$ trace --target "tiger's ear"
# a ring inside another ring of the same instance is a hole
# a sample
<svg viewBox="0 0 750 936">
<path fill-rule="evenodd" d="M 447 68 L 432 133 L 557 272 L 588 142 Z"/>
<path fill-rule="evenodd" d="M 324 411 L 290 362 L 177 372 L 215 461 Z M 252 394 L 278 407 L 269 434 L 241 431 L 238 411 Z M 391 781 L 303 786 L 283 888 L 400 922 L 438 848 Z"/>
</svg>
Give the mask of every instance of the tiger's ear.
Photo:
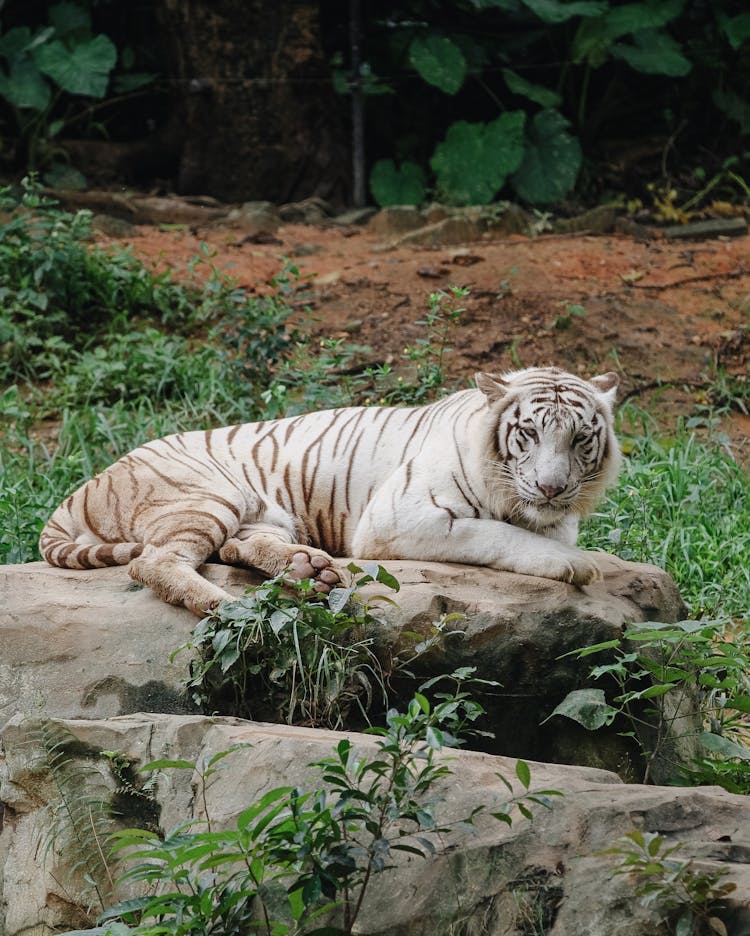
<svg viewBox="0 0 750 936">
<path fill-rule="evenodd" d="M 503 398 L 509 390 L 509 383 L 502 375 L 482 372 L 475 373 L 475 380 L 477 388 L 483 392 L 487 398 L 489 402 L 495 402 Z"/>
<path fill-rule="evenodd" d="M 619 384 L 619 377 L 617 373 L 613 372 L 609 372 L 593 377 L 589 381 L 600 393 L 604 395 L 608 402 L 612 405 L 615 401 L 617 388 Z"/>
</svg>

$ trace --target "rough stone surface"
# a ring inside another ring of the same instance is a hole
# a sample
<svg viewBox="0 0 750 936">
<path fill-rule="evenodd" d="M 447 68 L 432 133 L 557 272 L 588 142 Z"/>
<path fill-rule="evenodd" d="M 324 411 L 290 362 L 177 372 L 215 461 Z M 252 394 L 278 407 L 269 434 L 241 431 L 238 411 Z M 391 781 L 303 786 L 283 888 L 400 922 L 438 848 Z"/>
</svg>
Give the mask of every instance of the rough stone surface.
<svg viewBox="0 0 750 936">
<path fill-rule="evenodd" d="M 444 219 L 398 236 L 389 246 L 438 247 L 454 245 L 481 239 L 484 228 L 483 224 L 480 220 L 467 217 L 449 217 Z"/>
<path fill-rule="evenodd" d="M 369 222 L 369 230 L 382 238 L 384 243 L 379 249 L 409 246 L 417 248 L 438 248 L 487 239 L 496 239 L 519 233 L 528 233 L 533 229 L 534 218 L 519 206 L 504 202 L 485 206 L 454 207 L 433 203 L 420 212 L 413 208 L 401 207 L 383 209 Z"/>
<path fill-rule="evenodd" d="M 281 224 L 281 219 L 278 209 L 270 202 L 259 201 L 245 203 L 241 207 L 230 210 L 228 217 L 228 223 L 250 237 L 260 234 L 271 233 L 275 232 Z"/>
<path fill-rule="evenodd" d="M 278 214 L 283 222 L 288 223 L 319 224 L 329 218 L 333 212 L 330 204 L 323 198 L 316 196 L 312 196 L 298 202 L 290 203 L 280 206 L 278 210 Z"/>
<path fill-rule="evenodd" d="M 336 215 L 335 217 L 331 218 L 331 223 L 337 226 L 345 227 L 352 226 L 358 226 L 367 224 L 376 213 L 376 209 L 372 207 L 365 207 L 352 209 Z"/>
<path fill-rule="evenodd" d="M 531 824 L 516 815 L 511 828 L 490 816 L 509 796 L 497 774 L 512 779 L 515 765 L 511 759 L 461 751 L 448 761 L 453 774 L 441 781 L 435 797 L 439 822 L 450 824 L 483 806 L 472 827 L 456 825 L 451 832 L 435 838 L 436 854 L 429 859 L 398 855 L 395 868 L 375 877 L 356 930 L 364 936 L 441 936 L 459 932 L 471 936 L 527 936 L 541 922 L 547 936 L 668 936 L 658 907 L 643 907 L 634 894 L 634 881 L 628 876 L 611 877 L 614 858 L 600 854 L 633 828 L 662 834 L 668 845 L 679 845 L 675 858 L 694 861 L 700 870 L 722 870 L 737 887 L 720 914 L 732 936 L 750 934 L 750 799 L 713 788 L 648 787 L 622 784 L 614 774 L 590 768 L 531 764 L 532 789 L 556 789 L 565 795 L 554 798 L 551 811 L 536 806 Z M 84 769 L 82 777 L 98 791 L 117 786 L 98 751 L 118 751 L 136 766 L 160 757 L 198 762 L 238 744 L 251 744 L 229 756 L 207 787 L 208 812 L 216 829 L 233 825 L 239 813 L 260 795 L 279 785 L 297 785 L 307 790 L 320 787 L 319 774 L 309 764 L 329 755 L 342 734 L 199 716 L 131 715 L 105 720 L 61 721 L 58 725 L 72 736 L 71 752 Z M 0 930 L 7 936 L 47 936 L 53 929 L 85 925 L 86 898 L 70 867 L 82 856 L 61 838 L 42 863 L 38 856 L 44 809 L 57 803 L 55 788 L 37 767 L 33 724 L 17 716 L 0 733 L 4 757 L 0 761 L 0 799 L 5 805 L 6 820 L 0 838 Z M 204 818 L 201 796 L 195 796 L 197 778 L 188 770 L 168 770 L 157 782 L 158 825 L 165 830 L 190 817 Z M 373 739 L 349 734 L 359 752 L 373 751 Z"/>
<path fill-rule="evenodd" d="M 560 657 L 572 650 L 618 636 L 629 621 L 678 621 L 683 615 L 681 599 L 669 576 L 654 567 L 628 563 L 597 553 L 605 577 L 601 583 L 581 589 L 547 579 L 503 573 L 479 567 L 437 563 L 391 562 L 386 564 L 402 585 L 394 607 L 386 606 L 374 636 L 384 659 L 415 642 L 401 632 L 429 636 L 441 615 L 457 613 L 463 617 L 448 624 L 442 641 L 413 665 L 417 680 L 393 680 L 401 701 L 410 697 L 419 680 L 466 665 L 476 666 L 481 677 L 498 681 L 500 686 L 481 699 L 489 714 L 486 726 L 497 736 L 489 745 L 493 752 L 530 758 L 580 763 L 617 770 L 627 779 L 639 778 L 642 768 L 630 745 L 614 730 L 591 733 L 561 716 L 541 724 L 568 692 L 586 684 L 591 661 Z M 56 569 L 41 563 L 0 567 L 0 724 L 17 713 L 72 718 L 106 717 L 140 711 L 177 713 L 192 711 L 180 683 L 190 658 L 186 650 L 172 660 L 173 652 L 188 641 L 196 620 L 188 611 L 167 605 L 131 581 L 124 567 L 84 571 Z M 684 761 L 693 751 L 696 725 L 689 723 L 671 731 L 653 775 L 662 781 L 674 773 L 673 761 Z M 210 580 L 239 595 L 247 585 L 260 581 L 249 571 L 210 564 L 201 570 Z M 370 585 L 362 594 L 383 593 L 383 587 Z"/>
<path fill-rule="evenodd" d="M 418 209 L 412 206 L 392 206 L 382 209 L 370 219 L 367 225 L 368 231 L 376 236 L 388 240 L 399 235 L 422 227 L 424 223 L 424 217 Z"/>
</svg>

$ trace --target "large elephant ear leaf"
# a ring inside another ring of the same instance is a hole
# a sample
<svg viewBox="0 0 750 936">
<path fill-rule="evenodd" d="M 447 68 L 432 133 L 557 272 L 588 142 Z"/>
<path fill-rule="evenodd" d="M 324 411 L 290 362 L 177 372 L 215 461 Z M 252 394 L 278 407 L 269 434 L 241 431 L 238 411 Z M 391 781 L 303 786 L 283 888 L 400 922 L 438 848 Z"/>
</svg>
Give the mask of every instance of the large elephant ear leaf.
<svg viewBox="0 0 750 936">
<path fill-rule="evenodd" d="M 25 108 L 38 111 L 44 111 L 49 102 L 51 93 L 50 88 L 36 65 L 30 57 L 24 56 L 12 62 L 8 74 L 4 74 L 0 70 L 0 96 L 12 105 L 20 109 Z"/>
<path fill-rule="evenodd" d="M 656 30 L 644 30 L 634 34 L 634 43 L 615 43 L 610 50 L 613 56 L 624 60 L 635 70 L 643 73 L 681 77 L 689 73 L 693 65 L 682 53 L 682 47 L 678 42 L 666 33 Z"/>
<path fill-rule="evenodd" d="M 511 184 L 518 195 L 531 204 L 553 204 L 565 197 L 575 184 L 582 161 L 582 151 L 578 139 L 568 132 L 569 122 L 557 110 L 547 109 L 536 114 L 528 129 L 523 161 L 517 172 L 512 176 Z"/>
<path fill-rule="evenodd" d="M 117 53 L 115 46 L 107 36 L 101 34 L 91 39 L 73 43 L 70 47 L 61 41 L 53 41 L 35 50 L 34 58 L 40 70 L 53 80 L 63 90 L 72 94 L 101 98 L 105 95 L 110 74 L 116 63 Z"/>
<path fill-rule="evenodd" d="M 376 162 L 370 174 L 370 189 L 379 206 L 404 205 L 419 205 L 424 201 L 425 193 L 425 178 L 424 173 L 420 166 L 412 162 L 406 161 L 398 168 L 392 159 L 381 159 Z"/>
<path fill-rule="evenodd" d="M 434 34 L 424 37 L 417 37 L 411 43 L 409 49 L 409 58 L 412 65 L 423 79 L 448 94 L 453 95 L 461 88 L 467 72 L 466 60 L 459 46 L 446 36 Z"/>
<path fill-rule="evenodd" d="M 469 123 L 461 120 L 450 126 L 444 141 L 437 146 L 431 160 L 431 166 L 436 175 L 439 197 L 451 204 L 488 204 L 503 186 L 509 174 L 519 167 L 523 156 L 523 131 L 526 117 L 523 111 L 508 111 L 490 123 Z"/>
</svg>

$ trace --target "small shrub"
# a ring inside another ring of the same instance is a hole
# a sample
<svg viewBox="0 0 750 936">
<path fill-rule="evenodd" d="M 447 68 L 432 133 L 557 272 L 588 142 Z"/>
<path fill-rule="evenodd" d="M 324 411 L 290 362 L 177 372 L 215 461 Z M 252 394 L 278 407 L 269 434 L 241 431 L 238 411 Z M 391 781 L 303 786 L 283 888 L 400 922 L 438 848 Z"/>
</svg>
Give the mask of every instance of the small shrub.
<svg viewBox="0 0 750 936">
<path fill-rule="evenodd" d="M 310 580 L 291 582 L 282 575 L 268 580 L 237 601 L 225 602 L 198 623 L 186 648 L 198 650 L 198 657 L 191 660 L 187 687 L 196 703 L 241 717 L 332 728 L 341 728 L 353 708 L 359 711 L 359 722 L 364 724 L 375 694 L 386 703 L 386 675 L 372 648 L 371 626 L 374 622 L 371 606 L 357 601 L 356 589 L 373 579 L 398 591 L 398 582 L 376 563 L 367 565 L 368 572 L 353 564 L 348 567 L 356 577 L 353 587 L 333 589 L 329 595 L 317 595 Z"/>
<path fill-rule="evenodd" d="M 623 837 L 613 848 L 606 850 L 604 854 L 620 856 L 620 860 L 613 873 L 617 875 L 628 875 L 634 882 L 635 892 L 644 906 L 654 906 L 673 927 L 677 936 L 727 936 L 728 930 L 717 914 L 724 906 L 724 899 L 737 888 L 733 883 L 719 883 L 728 870 L 724 868 L 714 871 L 702 871 L 695 867 L 692 861 L 678 860 L 673 857 L 681 845 L 667 846 L 665 838 L 657 833 L 634 830 Z"/>
<path fill-rule="evenodd" d="M 418 692 L 404 712 L 388 711 L 385 727 L 373 729 L 375 753 L 360 753 L 346 737 L 338 742 L 333 755 L 313 765 L 319 770 L 322 787 L 307 793 L 286 786 L 270 790 L 240 814 L 234 828 L 216 832 L 210 822 L 187 821 L 162 838 L 150 831 L 133 829 L 114 834 L 118 849 L 127 850 L 130 867 L 123 880 L 146 883 L 151 893 L 116 905 L 102 916 L 101 922 L 123 921 L 124 927 L 113 932 L 154 936 L 158 933 L 203 936 L 219 932 L 238 936 L 252 930 L 270 934 L 352 934 L 367 894 L 378 874 L 393 865 L 397 852 L 428 858 L 435 852 L 435 841 L 450 833 L 452 825 L 471 823 L 481 808 L 450 824 L 440 823 L 436 784 L 450 775 L 450 766 L 438 756 L 444 747 L 456 745 L 459 733 L 483 713 L 481 707 L 470 700 L 463 686 L 471 683 L 472 670 L 464 669 L 449 676 L 452 686 L 435 705 Z M 515 771 L 524 792 L 514 795 L 509 780 L 502 778 L 512 797 L 492 815 L 509 824 L 516 805 L 529 818 L 534 804 L 548 808 L 556 791 L 531 792 L 529 767 L 520 760 Z M 200 771 L 204 804 L 206 784 L 227 752 L 220 752 Z M 142 769 L 195 768 L 189 761 L 156 761 Z"/>
</svg>

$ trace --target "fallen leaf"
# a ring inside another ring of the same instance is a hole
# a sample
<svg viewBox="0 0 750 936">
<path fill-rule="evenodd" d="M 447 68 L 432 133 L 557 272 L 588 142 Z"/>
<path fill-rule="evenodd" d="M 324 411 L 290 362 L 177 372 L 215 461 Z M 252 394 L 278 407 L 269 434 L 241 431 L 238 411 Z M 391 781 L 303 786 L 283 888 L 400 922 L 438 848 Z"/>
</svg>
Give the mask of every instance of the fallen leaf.
<svg viewBox="0 0 750 936">
<path fill-rule="evenodd" d="M 625 283 L 629 284 L 634 283 L 643 278 L 644 274 L 638 271 L 633 270 L 631 271 L 620 275 L 621 280 Z"/>
</svg>

